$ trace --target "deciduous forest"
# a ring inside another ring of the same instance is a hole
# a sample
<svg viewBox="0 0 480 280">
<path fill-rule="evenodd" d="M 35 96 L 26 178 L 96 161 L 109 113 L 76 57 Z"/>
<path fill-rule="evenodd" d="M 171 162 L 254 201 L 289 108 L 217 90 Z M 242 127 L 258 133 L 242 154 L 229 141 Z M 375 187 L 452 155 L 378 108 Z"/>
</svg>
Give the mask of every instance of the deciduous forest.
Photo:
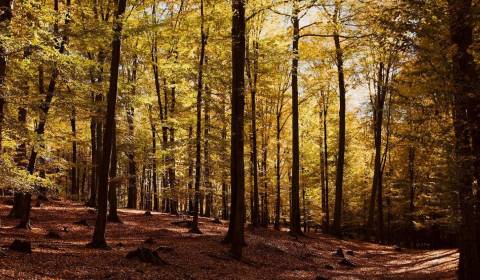
<svg viewBox="0 0 480 280">
<path fill-rule="evenodd" d="M 480 6 L 479 0 L 0 0 L 0 279 L 454 279 L 469 280 L 480 279 Z"/>
</svg>

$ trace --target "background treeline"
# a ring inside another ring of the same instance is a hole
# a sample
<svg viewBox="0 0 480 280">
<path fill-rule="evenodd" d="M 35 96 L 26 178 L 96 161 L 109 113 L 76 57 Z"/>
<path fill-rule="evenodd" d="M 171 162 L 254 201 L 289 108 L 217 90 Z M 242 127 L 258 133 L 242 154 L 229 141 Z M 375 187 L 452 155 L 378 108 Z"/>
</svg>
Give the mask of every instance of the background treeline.
<svg viewBox="0 0 480 280">
<path fill-rule="evenodd" d="M 457 51 L 452 44 L 454 6 L 471 9 L 466 23 L 473 32 L 470 39 L 478 37 L 478 1 L 339 1 L 285 1 L 251 0 L 246 4 L 245 102 L 245 145 L 246 219 L 253 227 L 273 225 L 278 228 L 291 222 L 301 225 L 304 231 L 315 228 L 415 247 L 455 246 L 461 206 L 458 202 L 458 145 L 459 137 L 454 128 L 456 81 L 452 76 Z M 175 213 L 193 213 L 195 188 L 199 190 L 199 215 L 228 219 L 230 210 L 231 68 L 231 5 L 228 1 L 200 0 L 151 1 L 128 1 L 125 13 L 118 18 L 123 24 L 113 147 L 110 174 L 110 205 Z M 28 228 L 30 195 L 42 196 L 49 190 L 96 207 L 101 168 L 111 53 L 117 5 L 115 1 L 58 0 L 44 1 L 34 0 L 8 1 L 1 1 L 0 126 L 1 143 L 0 186 L 5 194 L 16 194 L 12 216 L 22 217 L 22 224 Z M 473 64 L 480 57 L 476 38 L 467 47 Z M 478 209 L 478 180 L 470 181 L 470 192 Z M 292 103 L 292 92 L 299 100 Z"/>
</svg>

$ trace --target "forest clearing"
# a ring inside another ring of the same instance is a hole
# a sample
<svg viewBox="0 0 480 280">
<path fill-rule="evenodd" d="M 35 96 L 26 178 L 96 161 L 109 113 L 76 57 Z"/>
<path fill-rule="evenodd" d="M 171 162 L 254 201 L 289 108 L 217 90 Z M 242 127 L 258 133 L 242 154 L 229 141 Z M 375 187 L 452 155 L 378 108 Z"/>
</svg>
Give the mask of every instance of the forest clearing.
<svg viewBox="0 0 480 280">
<path fill-rule="evenodd" d="M 297 239 L 290 237 L 285 229 L 280 232 L 269 229 L 246 230 L 246 246 L 243 261 L 238 262 L 229 255 L 228 246 L 220 243 L 227 230 L 225 223 L 217 224 L 214 219 L 202 218 L 200 224 L 204 234 L 200 235 L 189 233 L 187 227 L 171 224 L 186 219 L 175 215 L 158 213 L 147 216 L 140 210 L 122 210 L 118 213 L 124 224 L 108 225 L 108 238 L 112 250 L 100 251 L 92 251 L 84 246 L 89 241 L 95 218 L 92 209 L 76 203 L 52 201 L 39 208 L 34 207 L 33 221 L 35 225 L 31 231 L 14 229 L 15 223 L 8 219 L 2 219 L 1 234 L 8 236 L 1 241 L 0 246 L 6 250 L 14 239 L 30 240 L 32 244 L 32 254 L 27 254 L 10 251 L 0 258 L 0 279 L 311 279 L 454 279 L 458 260 L 458 252 L 453 249 L 429 251 L 404 249 L 400 252 L 393 246 L 385 246 L 353 240 L 340 240 L 328 235 L 312 233 L 305 237 Z M 157 251 L 164 264 L 154 265 L 125 258 L 129 251 L 135 250 L 140 245 Z M 352 267 L 339 264 L 343 258 L 337 255 L 337 248 L 342 248 L 347 259 L 356 266 Z M 1 205 L 0 213 L 3 218 L 8 212 L 8 207 Z M 50 231 L 56 232 L 62 237 L 54 238 L 47 236 Z M 90 226 L 74 224 L 84 218 Z"/>
<path fill-rule="evenodd" d="M 0 0 L 0 279 L 445 279 L 480 280 L 480 0 Z"/>
</svg>

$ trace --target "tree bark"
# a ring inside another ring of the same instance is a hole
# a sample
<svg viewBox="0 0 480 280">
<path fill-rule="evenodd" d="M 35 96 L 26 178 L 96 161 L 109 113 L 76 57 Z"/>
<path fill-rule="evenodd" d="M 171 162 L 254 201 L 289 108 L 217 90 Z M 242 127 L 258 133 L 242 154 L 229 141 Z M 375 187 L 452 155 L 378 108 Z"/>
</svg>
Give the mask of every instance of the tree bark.
<svg viewBox="0 0 480 280">
<path fill-rule="evenodd" d="M 322 196 L 322 211 L 324 215 L 322 222 L 322 227 L 325 233 L 329 231 L 330 218 L 329 215 L 329 183 L 328 160 L 328 133 L 327 129 L 328 101 L 327 94 L 329 93 L 321 92 L 322 101 L 320 111 L 320 121 L 322 125 L 322 131 L 320 134 L 320 165 Z"/>
<path fill-rule="evenodd" d="M 251 224 L 253 228 L 259 227 L 259 201 L 258 178 L 258 165 L 257 142 L 256 110 L 256 94 L 257 88 L 258 66 L 257 54 L 258 52 L 256 46 L 257 44 L 255 40 L 253 42 L 254 51 L 253 60 L 253 65 L 252 64 L 250 60 L 250 56 L 249 45 L 247 41 L 246 60 L 246 71 L 249 83 L 251 102 L 251 153 L 250 157 L 251 161 L 251 173 L 253 181 L 252 199 L 251 214 Z M 253 66 L 253 74 L 251 68 Z"/>
<path fill-rule="evenodd" d="M 135 159 L 135 145 L 130 145 L 127 153 L 128 161 L 128 180 L 127 203 L 127 208 L 136 209 L 137 205 L 137 187 L 136 183 L 137 179 L 137 169 Z M 134 108 L 130 107 L 127 111 L 127 116 L 128 130 L 130 138 L 134 140 Z"/>
<path fill-rule="evenodd" d="M 299 125 L 298 82 L 299 49 L 298 47 L 299 41 L 299 34 L 300 30 L 299 25 L 299 5 L 298 0 L 294 0 L 293 5 L 292 19 L 293 25 L 292 48 L 293 52 L 292 65 L 292 76 L 292 157 L 293 161 L 292 166 L 292 185 L 291 194 L 290 217 L 290 234 L 294 236 L 302 235 L 301 227 L 300 214 L 299 182 L 299 170 L 300 166 L 299 157 Z"/>
<path fill-rule="evenodd" d="M 157 147 L 156 140 L 156 135 L 157 133 L 156 126 L 153 120 L 152 115 L 152 107 L 150 106 L 149 105 L 150 122 L 152 138 L 151 162 L 152 175 L 151 184 L 152 182 L 153 196 L 154 196 L 153 201 L 153 210 L 155 211 L 159 211 L 160 207 L 159 192 L 157 181 L 157 170 L 156 145 Z"/>
<path fill-rule="evenodd" d="M 201 0 L 200 5 L 200 16 L 201 20 L 200 35 L 201 35 L 200 42 L 200 53 L 198 69 L 197 94 L 196 107 L 196 151 L 195 174 L 195 191 L 193 224 L 192 225 L 191 232 L 196 233 L 202 233 L 198 227 L 198 222 L 200 197 L 201 169 L 201 126 L 202 117 L 201 119 L 202 102 L 203 80 L 203 71 L 205 56 L 205 50 L 207 41 L 206 35 L 204 29 L 204 2 L 205 1 Z"/>
<path fill-rule="evenodd" d="M 381 206 L 380 202 L 382 195 L 381 187 L 382 177 L 382 137 L 383 121 L 385 98 L 386 91 L 384 81 L 387 77 L 384 77 L 384 63 L 380 61 L 379 66 L 377 80 L 377 88 L 372 107 L 373 111 L 374 137 L 374 145 L 375 149 L 374 162 L 374 174 L 372 182 L 372 188 L 369 206 L 367 226 L 367 233 L 369 237 L 373 235 L 373 231 L 375 212 L 375 202 L 378 202 L 378 220 L 377 241 L 381 241 L 383 233 L 380 232 L 380 228 L 382 228 L 380 219 L 383 221 L 383 217 L 380 218 Z"/>
<path fill-rule="evenodd" d="M 205 196 L 205 216 L 210 218 L 213 213 L 213 187 L 210 176 L 211 170 L 211 166 L 210 147 L 209 143 L 210 135 L 210 110 L 211 94 L 210 90 L 207 85 L 205 88 L 206 97 L 205 95 L 204 110 L 205 114 L 204 119 L 205 124 L 204 125 L 204 183 L 205 187 L 204 187 L 206 195 Z"/>
<path fill-rule="evenodd" d="M 246 24 L 245 15 L 245 0 L 232 0 L 232 87 L 232 95 L 231 102 L 232 106 L 231 127 L 231 210 L 229 227 L 225 242 L 231 243 L 231 252 L 234 257 L 238 259 L 242 258 L 242 249 L 245 244 L 244 235 L 245 211 L 245 196 L 244 198 L 245 186 L 244 155 L 244 136 L 245 92 L 245 79 L 244 75 L 245 65 L 245 28 Z"/>
<path fill-rule="evenodd" d="M 117 171 L 118 167 L 117 166 L 118 162 L 117 155 L 117 137 L 116 120 L 113 127 L 112 144 L 111 161 L 109 187 L 108 191 L 109 211 L 107 219 L 109 222 L 118 223 L 122 223 L 118 215 L 117 207 L 118 208 L 117 188 L 119 184 L 117 177 Z"/>
<path fill-rule="evenodd" d="M 333 229 L 333 233 L 337 235 L 341 235 L 343 199 L 343 181 L 345 149 L 345 99 L 346 91 L 344 74 L 343 63 L 343 51 L 341 47 L 339 34 L 335 32 L 334 35 L 334 40 L 336 52 L 336 61 L 338 73 L 339 97 L 339 123 L 338 146 L 338 151 L 335 186 L 335 203 Z"/>
<path fill-rule="evenodd" d="M 449 0 L 450 34 L 451 45 L 455 46 L 452 57 L 452 66 L 451 71 L 453 86 L 453 104 L 454 110 L 453 119 L 455 135 L 455 161 L 456 165 L 455 182 L 459 196 L 461 218 L 459 232 L 459 246 L 460 258 L 458 276 L 459 280 L 476 279 L 480 278 L 480 266 L 479 237 L 475 217 L 473 186 L 474 174 L 472 155 L 471 136 L 475 131 L 470 131 L 469 123 L 472 119 L 472 114 L 480 105 L 473 100 L 472 96 L 476 96 L 476 75 L 474 59 L 469 49 L 473 43 L 473 9 L 471 0 Z"/>
<path fill-rule="evenodd" d="M 275 209 L 275 213 L 274 230 L 280 230 L 281 202 L 281 173 L 280 175 L 281 170 L 281 166 L 280 152 L 281 146 L 280 142 L 281 132 L 281 118 L 280 105 L 277 105 L 276 120 L 276 160 L 275 169 L 276 175 L 276 196 Z"/>
<path fill-rule="evenodd" d="M 190 213 L 194 213 L 193 198 L 192 200 L 193 182 L 194 180 L 193 173 L 194 168 L 193 163 L 194 165 L 192 158 L 194 157 L 193 152 L 193 148 L 194 144 L 192 143 L 193 135 L 193 127 L 191 124 L 189 127 L 188 137 L 189 141 L 188 146 L 188 184 L 187 182 L 188 188 L 188 212 Z"/>
<path fill-rule="evenodd" d="M 72 113 L 70 121 L 71 125 L 72 133 L 72 165 L 73 165 L 71 169 L 71 194 L 74 199 L 78 199 L 79 191 L 78 186 L 77 175 L 78 177 L 77 170 L 78 170 L 77 163 L 77 143 L 76 136 L 77 138 L 76 119 L 76 110 L 72 108 Z"/>
<path fill-rule="evenodd" d="M 98 197 L 98 212 L 92 241 L 89 245 L 94 248 L 103 248 L 107 247 L 106 238 L 105 239 L 106 229 L 107 207 L 108 181 L 108 175 L 110 168 L 111 156 L 113 140 L 112 136 L 114 132 L 113 127 L 115 123 L 115 111 L 117 95 L 118 70 L 120 62 L 121 48 L 121 42 L 122 24 L 121 20 L 126 8 L 126 0 L 119 0 L 113 29 L 114 33 L 114 36 L 112 40 L 112 57 L 110 69 L 110 73 L 109 90 L 107 100 L 106 126 L 105 128 L 103 154 L 101 167 Z"/>
</svg>

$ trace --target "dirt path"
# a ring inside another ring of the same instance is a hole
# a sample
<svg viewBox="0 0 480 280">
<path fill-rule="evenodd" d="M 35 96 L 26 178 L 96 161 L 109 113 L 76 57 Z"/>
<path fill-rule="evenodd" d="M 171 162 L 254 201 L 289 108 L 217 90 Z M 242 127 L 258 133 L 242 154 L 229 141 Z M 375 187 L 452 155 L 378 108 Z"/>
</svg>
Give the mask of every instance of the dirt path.
<svg viewBox="0 0 480 280">
<path fill-rule="evenodd" d="M 85 247 L 92 234 L 95 214 L 79 204 L 68 204 L 56 202 L 39 208 L 33 208 L 32 216 L 33 230 L 29 232 L 13 228 L 17 221 L 5 218 L 10 207 L 0 204 L 0 246 L 7 247 L 15 239 L 26 239 L 32 241 L 33 253 L 29 255 L 6 250 L 7 256 L 0 257 L 0 279 L 203 279 L 316 279 L 319 275 L 325 279 L 454 279 L 458 256 L 455 250 L 441 250 L 431 251 L 409 250 L 398 252 L 391 247 L 362 242 L 338 240 L 326 235 L 314 235 L 296 240 L 288 236 L 286 232 L 276 232 L 272 230 L 260 230 L 253 233 L 248 230 L 246 238 L 247 244 L 244 261 L 240 262 L 231 259 L 228 254 L 228 247 L 220 243 L 227 230 L 225 223 L 221 225 L 213 223 L 211 219 L 201 219 L 200 225 L 203 235 L 188 234 L 188 229 L 171 223 L 175 221 L 181 221 L 182 217 L 156 213 L 151 216 L 145 216 L 143 211 L 120 210 L 120 216 L 124 224 L 108 224 L 108 241 L 112 249 L 108 251 L 91 250 Z M 126 254 L 141 245 L 154 249 L 162 247 L 158 254 L 168 265 L 155 266 L 124 258 Z M 336 248 L 342 248 L 345 252 L 352 250 L 354 256 L 346 254 L 346 258 L 356 265 L 351 268 L 339 264 L 341 258 L 335 255 Z M 45 236 L 50 229 L 60 233 L 61 239 L 50 239 Z M 73 223 L 81 219 L 86 219 L 90 226 L 77 225 Z M 145 244 L 144 241 L 149 238 L 153 239 L 154 244 Z"/>
</svg>

